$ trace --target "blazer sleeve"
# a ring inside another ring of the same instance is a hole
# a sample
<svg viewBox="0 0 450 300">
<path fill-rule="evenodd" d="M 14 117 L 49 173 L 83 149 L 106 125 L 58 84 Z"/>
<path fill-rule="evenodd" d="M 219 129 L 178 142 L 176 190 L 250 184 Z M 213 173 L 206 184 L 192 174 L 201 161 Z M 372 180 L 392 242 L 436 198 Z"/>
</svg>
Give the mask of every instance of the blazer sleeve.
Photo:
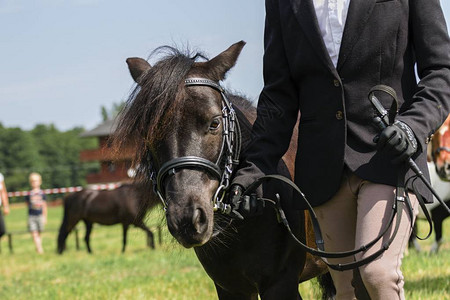
<svg viewBox="0 0 450 300">
<path fill-rule="evenodd" d="M 414 132 L 422 149 L 426 150 L 426 144 L 429 138 L 441 125 L 447 117 L 450 112 L 449 101 L 450 103 L 450 42 L 444 17 L 439 0 L 415 0 L 410 2 L 410 35 L 417 63 L 417 73 L 419 77 L 418 87 L 411 100 L 405 99 L 406 108 L 401 108 L 400 113 L 397 118 L 410 126 Z"/>
<path fill-rule="evenodd" d="M 298 93 L 291 76 L 289 65 L 284 46 L 283 31 L 280 21 L 280 12 L 279 5 L 289 5 L 288 1 L 266 0 L 266 14 L 264 38 L 264 49 L 263 66 L 264 86 L 259 98 L 257 109 L 257 117 L 252 130 L 252 141 L 245 152 L 246 161 L 243 166 L 237 173 L 234 182 L 246 187 L 255 179 L 263 174 L 272 174 L 276 172 L 278 163 L 289 147 L 293 129 L 296 123 L 299 109 Z"/>
</svg>

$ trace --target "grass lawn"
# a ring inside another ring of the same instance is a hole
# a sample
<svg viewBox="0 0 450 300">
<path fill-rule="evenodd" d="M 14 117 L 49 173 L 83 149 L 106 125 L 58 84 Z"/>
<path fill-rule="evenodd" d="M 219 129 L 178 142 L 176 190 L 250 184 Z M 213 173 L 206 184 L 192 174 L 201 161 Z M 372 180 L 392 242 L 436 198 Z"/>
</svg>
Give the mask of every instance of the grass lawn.
<svg viewBox="0 0 450 300">
<path fill-rule="evenodd" d="M 95 225 L 91 237 L 92 255 L 87 254 L 83 239 L 84 224 L 79 223 L 80 235 L 80 251 L 75 250 L 75 235 L 71 234 L 67 241 L 67 251 L 62 255 L 56 255 L 56 244 L 57 230 L 62 219 L 62 207 L 49 207 L 49 220 L 43 238 L 45 254 L 37 255 L 30 235 L 26 233 L 13 235 L 14 254 L 9 253 L 6 236 L 1 240 L 0 289 L 0 299 L 164 299 L 217 299 L 213 283 L 205 273 L 192 250 L 187 250 L 176 244 L 167 232 L 163 229 L 163 243 L 153 251 L 145 246 L 145 232 L 133 227 L 129 230 L 126 254 L 121 254 L 122 230 L 120 225 L 110 226 Z M 404 260 L 403 271 L 406 280 L 405 289 L 407 299 L 450 299 L 450 242 L 448 238 L 450 231 L 450 220 L 444 223 L 444 233 L 446 240 L 439 254 L 433 255 L 411 251 Z M 26 231 L 26 211 L 23 205 L 14 205 L 9 216 L 5 216 L 8 232 Z M 319 299 L 318 288 L 314 282 L 308 282 L 300 285 L 299 289 L 304 299 Z M 157 210 L 148 217 L 148 224 L 160 224 L 161 213 Z M 432 242 L 432 238 L 421 243 L 423 249 L 428 250 Z M 419 228 L 425 233 L 427 224 L 420 221 Z"/>
</svg>

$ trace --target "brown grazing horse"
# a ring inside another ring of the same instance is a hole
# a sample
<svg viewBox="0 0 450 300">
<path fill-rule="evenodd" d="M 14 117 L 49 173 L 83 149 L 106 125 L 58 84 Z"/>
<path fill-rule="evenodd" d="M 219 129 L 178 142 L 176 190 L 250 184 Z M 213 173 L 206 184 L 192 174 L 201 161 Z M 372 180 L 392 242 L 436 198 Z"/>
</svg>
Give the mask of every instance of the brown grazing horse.
<svg viewBox="0 0 450 300">
<path fill-rule="evenodd" d="M 148 197 L 152 194 L 151 187 L 156 184 L 156 190 L 165 206 L 168 229 L 180 244 L 187 248 L 193 247 L 198 258 L 215 285 L 219 299 L 258 299 L 258 295 L 263 299 L 301 299 L 298 290 L 298 283 L 326 273 L 326 266 L 318 259 L 308 255 L 301 247 L 296 244 L 284 226 L 280 223 L 274 210 L 267 206 L 260 215 L 241 220 L 235 219 L 226 214 L 227 208 L 222 200 L 223 190 L 228 184 L 238 157 L 242 161 L 240 147 L 245 148 L 250 141 L 252 123 L 255 118 L 255 110 L 249 101 L 223 91 L 218 84 L 235 64 L 245 42 L 238 42 L 211 60 L 197 61 L 202 55 L 186 55 L 175 49 L 167 47 L 162 48 L 171 52 L 152 67 L 146 60 L 131 57 L 127 61 L 131 75 L 138 84 L 126 105 L 116 133 L 118 148 L 125 141 L 134 141 L 138 179 L 142 180 L 148 188 Z M 276 193 L 280 195 L 291 226 L 297 236 L 309 239 L 312 235 L 303 211 L 293 210 L 293 190 L 279 183 L 269 181 L 264 187 L 265 197 L 270 198 Z M 296 150 L 294 145 L 280 165 L 279 172 L 287 176 L 293 168 L 293 154 Z M 334 289 L 330 280 L 324 285 L 325 295 L 331 295 Z"/>
<path fill-rule="evenodd" d="M 57 251 L 61 254 L 65 249 L 65 244 L 66 238 L 80 220 L 83 220 L 86 226 L 85 240 L 88 253 L 92 252 L 90 245 L 90 236 L 92 229 L 94 223 L 105 225 L 112 225 L 121 223 L 123 227 L 123 241 L 122 252 L 125 251 L 127 236 L 127 232 L 129 225 L 133 225 L 144 230 L 147 234 L 147 245 L 154 249 L 154 236 L 151 230 L 145 225 L 144 220 L 147 211 L 160 202 L 154 201 L 147 201 L 138 196 L 136 185 L 124 184 L 113 190 L 104 190 L 100 191 L 85 189 L 81 191 L 70 194 L 64 198 L 64 214 L 57 241 L 58 247 Z"/>
<path fill-rule="evenodd" d="M 450 207 L 450 114 L 449 116 L 440 128 L 434 134 L 428 149 L 428 160 L 431 183 L 433 187 L 444 202 Z M 442 243 L 442 238 L 443 234 L 442 230 L 443 226 L 443 221 L 450 216 L 447 210 L 435 199 L 434 203 L 426 206 L 431 216 L 432 221 L 435 234 L 435 239 L 430 251 L 432 253 L 437 253 Z M 413 233 L 409 242 L 409 247 L 413 247 L 418 251 L 422 250 Z M 425 218 L 424 214 L 419 214 L 419 218 Z"/>
<path fill-rule="evenodd" d="M 434 135 L 431 141 L 431 160 L 434 162 L 437 173 L 441 179 L 446 181 L 450 181 L 450 114 L 444 123 Z"/>
<path fill-rule="evenodd" d="M 446 205 L 450 207 L 450 114 L 446 120 L 432 139 L 432 159 L 434 163 L 436 172 L 441 180 L 439 184 L 441 185 L 442 195 L 441 199 L 445 201 Z M 431 250 L 433 252 L 438 252 L 439 248 L 442 243 L 442 224 L 445 219 L 450 216 L 447 210 L 446 211 L 442 205 L 438 205 L 430 210 L 435 232 L 435 241 Z"/>
</svg>

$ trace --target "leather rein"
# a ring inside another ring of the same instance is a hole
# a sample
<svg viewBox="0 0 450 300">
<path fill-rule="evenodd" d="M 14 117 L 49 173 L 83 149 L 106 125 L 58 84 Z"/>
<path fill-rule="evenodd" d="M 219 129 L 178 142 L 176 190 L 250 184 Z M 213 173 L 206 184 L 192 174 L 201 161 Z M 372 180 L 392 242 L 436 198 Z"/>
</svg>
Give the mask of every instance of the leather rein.
<svg viewBox="0 0 450 300">
<path fill-rule="evenodd" d="M 212 176 L 219 181 L 219 185 L 212 199 L 214 211 L 230 214 L 232 206 L 223 202 L 226 191 L 230 184 L 230 179 L 233 171 L 233 167 L 239 164 L 239 158 L 241 147 L 241 134 L 238 120 L 235 111 L 227 97 L 223 88 L 217 82 L 204 78 L 188 78 L 184 80 L 185 87 L 200 86 L 204 86 L 209 87 L 217 91 L 221 94 L 222 102 L 222 144 L 219 156 L 216 162 L 197 156 L 185 156 L 172 159 L 164 163 L 158 171 L 151 170 L 150 178 L 153 184 L 154 190 L 162 202 L 165 211 L 167 211 L 168 202 L 165 196 L 164 182 L 169 177 L 175 174 L 178 170 L 185 169 L 201 169 Z"/>
</svg>

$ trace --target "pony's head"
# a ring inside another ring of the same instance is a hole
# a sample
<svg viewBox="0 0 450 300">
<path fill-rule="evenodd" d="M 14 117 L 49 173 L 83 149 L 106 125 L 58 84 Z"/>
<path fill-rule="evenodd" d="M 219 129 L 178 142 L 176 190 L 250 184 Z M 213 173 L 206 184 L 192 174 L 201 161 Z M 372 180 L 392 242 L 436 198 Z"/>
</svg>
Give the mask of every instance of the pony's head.
<svg viewBox="0 0 450 300">
<path fill-rule="evenodd" d="M 116 141 L 133 140 L 136 151 L 135 164 L 138 168 L 137 178 L 157 185 L 156 188 L 166 207 L 166 215 L 169 232 L 185 247 L 199 246 L 209 241 L 212 235 L 214 222 L 213 205 L 212 201 L 221 181 L 220 174 L 223 170 L 221 163 L 224 136 L 223 97 L 220 89 L 212 85 L 224 79 L 227 72 L 234 66 L 245 43 L 240 41 L 210 60 L 196 61 L 201 55 L 186 55 L 173 48 L 168 48 L 173 52 L 152 66 L 142 58 L 128 58 L 127 62 L 131 75 L 137 84 L 121 115 L 116 134 Z M 206 79 L 209 84 L 189 85 L 185 79 L 200 78 Z"/>
<path fill-rule="evenodd" d="M 436 168 L 437 173 L 442 180 L 450 181 L 450 115 L 439 129 L 434 135 L 431 144 L 431 156 Z"/>
</svg>

